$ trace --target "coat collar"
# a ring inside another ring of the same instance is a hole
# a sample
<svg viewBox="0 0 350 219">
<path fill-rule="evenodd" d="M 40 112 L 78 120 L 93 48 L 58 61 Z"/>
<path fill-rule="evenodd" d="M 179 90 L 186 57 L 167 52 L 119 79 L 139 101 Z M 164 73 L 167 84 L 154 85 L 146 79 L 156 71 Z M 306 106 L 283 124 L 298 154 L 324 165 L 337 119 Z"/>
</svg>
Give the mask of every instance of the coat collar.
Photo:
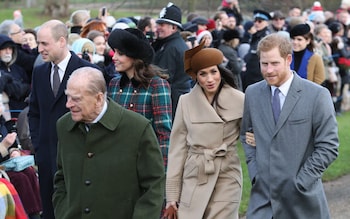
<svg viewBox="0 0 350 219">
<path fill-rule="evenodd" d="M 123 112 L 123 108 L 117 104 L 108 97 L 107 100 L 107 105 L 108 103 L 107 110 L 100 120 L 96 123 L 99 123 L 107 129 L 112 131 L 116 129 L 122 117 Z M 67 130 L 70 131 L 81 124 L 83 123 L 79 122 L 76 122 L 72 120 L 71 119 L 69 123 L 67 126 Z"/>
<path fill-rule="evenodd" d="M 189 99 L 189 104 L 193 105 L 197 107 L 189 107 L 189 114 L 190 112 L 192 122 L 198 123 L 205 122 L 218 122 L 229 121 L 241 118 L 243 113 L 243 104 L 244 94 L 228 85 L 224 85 L 219 95 L 218 100 L 222 108 L 217 107 L 216 111 L 213 106 L 209 103 L 201 87 L 197 83 L 189 94 L 188 93 Z M 241 101 L 232 101 L 237 98 Z M 197 108 L 200 107 L 200 113 Z"/>
</svg>

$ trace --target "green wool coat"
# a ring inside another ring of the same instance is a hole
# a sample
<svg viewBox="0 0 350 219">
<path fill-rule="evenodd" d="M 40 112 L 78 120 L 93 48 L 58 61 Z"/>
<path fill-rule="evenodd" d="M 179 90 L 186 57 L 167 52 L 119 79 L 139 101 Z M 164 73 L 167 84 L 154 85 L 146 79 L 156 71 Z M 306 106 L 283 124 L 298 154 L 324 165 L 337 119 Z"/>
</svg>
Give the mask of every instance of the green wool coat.
<svg viewBox="0 0 350 219">
<path fill-rule="evenodd" d="M 165 175 L 162 157 L 156 137 L 149 121 L 140 115 L 125 109 L 109 99 L 107 111 L 97 123 L 91 125 L 89 133 L 86 130 L 84 124 L 74 122 L 69 112 L 57 121 L 58 143 L 58 155 L 57 159 L 58 169 L 55 175 L 54 182 L 55 191 L 53 197 L 53 201 L 56 218 L 64 219 L 102 218 L 107 219 L 117 218 L 124 219 L 159 219 L 164 196 Z"/>
</svg>

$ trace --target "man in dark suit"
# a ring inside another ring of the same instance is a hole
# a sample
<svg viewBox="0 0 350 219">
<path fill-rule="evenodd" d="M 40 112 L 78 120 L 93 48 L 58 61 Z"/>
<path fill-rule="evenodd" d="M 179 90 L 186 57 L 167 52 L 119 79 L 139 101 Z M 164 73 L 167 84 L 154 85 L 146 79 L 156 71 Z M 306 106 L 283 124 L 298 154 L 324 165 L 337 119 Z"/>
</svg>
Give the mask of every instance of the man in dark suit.
<svg viewBox="0 0 350 219">
<path fill-rule="evenodd" d="M 50 20 L 42 25 L 39 30 L 37 35 L 38 49 L 45 63 L 34 68 L 32 82 L 32 90 L 30 98 L 29 111 L 28 115 L 29 119 L 30 132 L 32 141 L 35 151 L 35 157 L 38 168 L 41 197 L 42 199 L 44 219 L 53 219 L 54 215 L 52 203 L 53 185 L 53 178 L 56 171 L 57 140 L 56 127 L 56 121 L 64 114 L 69 111 L 65 105 L 67 99 L 64 93 L 67 81 L 71 73 L 76 69 L 83 66 L 94 66 L 68 50 L 68 30 L 63 22 L 56 20 Z M 59 77 L 58 86 L 54 76 L 55 71 L 53 67 L 57 65 L 56 74 L 57 72 Z M 55 95 L 53 89 L 53 84 L 57 85 L 57 94 Z"/>
<path fill-rule="evenodd" d="M 332 99 L 327 89 L 307 80 L 303 79 L 295 72 L 289 68 L 292 61 L 292 46 L 289 36 L 279 33 L 273 33 L 263 38 L 259 43 L 257 53 L 259 55 L 261 72 L 265 80 L 256 83 L 249 86 L 246 91 L 241 131 L 241 139 L 245 151 L 249 174 L 252 184 L 251 195 L 246 217 L 251 219 L 274 218 L 293 219 L 297 218 L 320 219 L 330 219 L 329 211 L 322 183 L 322 174 L 326 169 L 336 158 L 338 154 L 338 131 Z"/>
</svg>

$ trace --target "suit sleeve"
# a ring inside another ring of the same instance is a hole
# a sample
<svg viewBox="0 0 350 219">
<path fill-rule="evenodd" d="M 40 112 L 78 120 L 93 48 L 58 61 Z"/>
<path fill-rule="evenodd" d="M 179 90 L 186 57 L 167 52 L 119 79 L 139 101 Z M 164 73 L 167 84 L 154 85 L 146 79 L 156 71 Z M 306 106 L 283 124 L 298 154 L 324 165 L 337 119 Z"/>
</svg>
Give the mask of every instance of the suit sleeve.
<svg viewBox="0 0 350 219">
<path fill-rule="evenodd" d="M 338 128 L 332 101 L 329 93 L 327 89 L 322 88 L 317 97 L 314 104 L 313 109 L 313 115 L 312 120 L 313 132 L 314 150 L 310 156 L 309 156 L 300 170 L 297 177 L 297 181 L 298 185 L 302 188 L 307 189 L 314 183 L 316 179 L 320 179 L 323 173 L 333 161 L 337 158 L 338 154 L 339 139 L 338 138 Z"/>
<path fill-rule="evenodd" d="M 39 146 L 38 142 L 39 134 L 39 124 L 40 116 L 38 103 L 37 90 L 38 83 L 36 79 L 36 71 L 34 70 L 33 72 L 32 87 L 29 101 L 29 105 L 28 118 L 30 133 L 32 143 L 35 151 L 37 151 Z"/>
<path fill-rule="evenodd" d="M 244 105 L 244 109 L 241 128 L 240 135 L 240 139 L 245 153 L 246 161 L 248 168 L 249 176 L 252 183 L 253 185 L 257 174 L 256 157 L 256 147 L 254 147 L 246 143 L 246 140 L 245 133 L 253 130 L 250 112 L 249 96 L 249 89 L 247 89 L 245 97 Z"/>
<path fill-rule="evenodd" d="M 64 200 L 67 192 L 66 189 L 64 176 L 62 166 L 62 162 L 60 150 L 60 142 L 58 142 L 57 163 L 57 170 L 54 177 L 54 193 L 52 198 L 54 210 L 56 218 L 64 218 L 60 214 L 66 210 L 67 206 L 65 204 Z M 57 129 L 58 137 L 60 134 L 59 121 L 57 124 Z"/>
<path fill-rule="evenodd" d="M 162 206 L 164 199 L 164 195 L 165 175 L 163 161 L 159 146 L 158 141 L 155 135 L 152 127 L 150 123 L 148 123 L 140 139 L 137 162 L 138 176 L 138 182 L 140 187 L 143 192 L 140 197 L 137 201 L 135 205 L 133 219 L 154 218 L 159 218 Z"/>
</svg>

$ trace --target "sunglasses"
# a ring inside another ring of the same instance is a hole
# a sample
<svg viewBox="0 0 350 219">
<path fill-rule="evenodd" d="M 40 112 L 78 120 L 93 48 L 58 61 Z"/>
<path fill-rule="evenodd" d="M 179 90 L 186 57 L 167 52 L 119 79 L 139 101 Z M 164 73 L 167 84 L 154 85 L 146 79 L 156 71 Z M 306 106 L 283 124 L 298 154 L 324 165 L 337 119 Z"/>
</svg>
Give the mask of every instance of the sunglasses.
<svg viewBox="0 0 350 219">
<path fill-rule="evenodd" d="M 253 22 L 261 23 L 265 20 L 257 19 Z"/>
</svg>

